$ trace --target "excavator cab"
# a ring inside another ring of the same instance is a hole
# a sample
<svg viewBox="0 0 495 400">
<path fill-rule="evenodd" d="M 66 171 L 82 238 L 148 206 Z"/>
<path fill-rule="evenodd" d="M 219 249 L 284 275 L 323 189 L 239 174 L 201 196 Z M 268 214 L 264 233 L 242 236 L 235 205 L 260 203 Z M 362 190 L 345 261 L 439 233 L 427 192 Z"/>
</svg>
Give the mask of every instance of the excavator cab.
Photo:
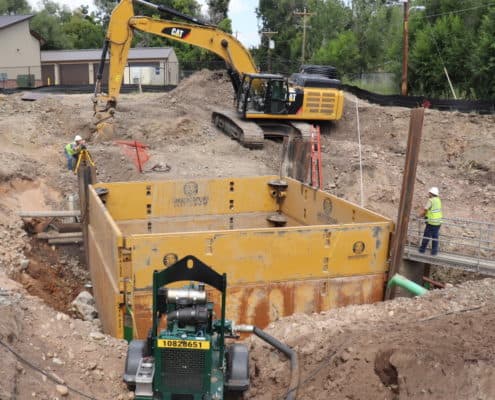
<svg viewBox="0 0 495 400">
<path fill-rule="evenodd" d="M 236 97 L 236 108 L 239 114 L 246 118 L 246 114 L 259 114 L 282 115 L 288 113 L 289 100 L 288 97 L 289 91 L 287 79 L 281 75 L 275 74 L 263 74 L 258 73 L 254 74 L 246 74 L 244 75 Z"/>
</svg>

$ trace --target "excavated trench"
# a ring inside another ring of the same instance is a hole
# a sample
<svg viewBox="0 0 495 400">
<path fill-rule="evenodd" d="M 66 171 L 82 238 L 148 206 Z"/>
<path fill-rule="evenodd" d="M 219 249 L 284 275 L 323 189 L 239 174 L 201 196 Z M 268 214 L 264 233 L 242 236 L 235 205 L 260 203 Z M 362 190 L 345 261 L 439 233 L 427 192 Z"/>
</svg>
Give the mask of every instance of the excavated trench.
<svg viewBox="0 0 495 400">
<path fill-rule="evenodd" d="M 22 228 L 25 232 L 10 232 L 12 236 L 4 243 L 2 253 L 5 263 L 11 264 L 10 273 L 11 277 L 22 284 L 30 294 L 40 298 L 55 310 L 70 314 L 70 307 L 71 303 L 89 281 L 89 273 L 85 264 L 81 245 L 75 244 L 58 246 L 50 245 L 45 241 L 36 238 L 36 233 L 41 227 L 50 230 L 55 219 L 50 218 L 23 218 L 22 223 Z M 68 205 L 61 194 L 41 180 L 34 180 L 15 178 L 4 182 L 0 186 L 0 221 L 20 226 L 18 212 L 62 209 Z M 14 237 L 20 233 L 21 237 Z"/>
<path fill-rule="evenodd" d="M 79 256 L 80 250 L 79 245 L 65 245 L 64 248 L 52 246 L 35 238 L 30 238 L 31 249 L 24 254 L 29 261 L 29 263 L 26 268 L 13 277 L 22 284 L 30 294 L 41 298 L 49 305 L 56 310 L 62 312 L 70 314 L 70 306 L 75 297 L 83 290 L 85 285 L 89 279 L 89 273 L 86 269 L 85 265 L 79 263 L 78 259 L 83 260 L 82 253 L 80 258 Z"/>
</svg>

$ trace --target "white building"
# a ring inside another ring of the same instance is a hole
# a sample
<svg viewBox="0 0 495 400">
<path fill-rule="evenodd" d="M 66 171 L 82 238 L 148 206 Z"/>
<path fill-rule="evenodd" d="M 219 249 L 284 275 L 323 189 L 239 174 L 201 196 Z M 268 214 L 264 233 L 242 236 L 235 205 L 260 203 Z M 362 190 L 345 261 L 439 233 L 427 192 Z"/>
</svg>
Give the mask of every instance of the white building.
<svg viewBox="0 0 495 400">
<path fill-rule="evenodd" d="M 0 16 L 0 87 L 9 88 L 19 86 L 37 86 L 41 84 L 40 47 L 40 39 L 35 33 L 30 31 L 29 24 L 29 20 L 34 16 L 30 15 L 8 15 L 6 16 Z"/>
</svg>

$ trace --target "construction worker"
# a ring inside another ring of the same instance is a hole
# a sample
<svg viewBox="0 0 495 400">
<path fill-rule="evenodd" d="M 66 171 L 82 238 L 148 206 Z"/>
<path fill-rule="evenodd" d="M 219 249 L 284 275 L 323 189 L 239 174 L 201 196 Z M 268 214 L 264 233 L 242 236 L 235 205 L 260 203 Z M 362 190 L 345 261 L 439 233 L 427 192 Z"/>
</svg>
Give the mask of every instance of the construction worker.
<svg viewBox="0 0 495 400">
<path fill-rule="evenodd" d="M 67 166 L 70 171 L 72 171 L 77 161 L 78 156 L 83 147 L 85 143 L 80 135 L 76 135 L 73 142 L 66 145 L 64 149 L 64 153 L 67 159 Z"/>
<path fill-rule="evenodd" d="M 436 187 L 431 187 L 429 191 L 429 198 L 423 210 L 418 217 L 424 217 L 426 220 L 426 225 L 421 245 L 419 249 L 420 254 L 425 252 L 431 237 L 432 241 L 431 255 L 438 255 L 439 239 L 439 232 L 442 221 L 442 205 L 439 196 L 439 189 Z"/>
</svg>

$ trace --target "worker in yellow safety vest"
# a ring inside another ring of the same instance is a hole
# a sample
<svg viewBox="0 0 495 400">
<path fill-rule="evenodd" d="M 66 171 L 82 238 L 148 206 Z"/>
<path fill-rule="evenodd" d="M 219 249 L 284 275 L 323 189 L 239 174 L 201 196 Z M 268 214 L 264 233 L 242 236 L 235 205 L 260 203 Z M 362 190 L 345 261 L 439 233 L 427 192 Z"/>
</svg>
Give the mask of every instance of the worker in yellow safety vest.
<svg viewBox="0 0 495 400">
<path fill-rule="evenodd" d="M 64 153 L 66 157 L 67 161 L 67 166 L 69 170 L 73 170 L 79 154 L 83 147 L 85 143 L 80 135 L 76 135 L 73 142 L 67 144 L 64 148 Z"/>
<path fill-rule="evenodd" d="M 419 249 L 420 254 L 425 252 L 431 237 L 432 242 L 431 255 L 438 255 L 439 239 L 439 232 L 442 221 L 443 214 L 442 213 L 442 204 L 439 195 L 439 190 L 436 186 L 429 189 L 429 198 L 423 210 L 420 214 L 420 217 L 424 217 L 426 220 L 426 225 L 421 245 Z"/>
</svg>

